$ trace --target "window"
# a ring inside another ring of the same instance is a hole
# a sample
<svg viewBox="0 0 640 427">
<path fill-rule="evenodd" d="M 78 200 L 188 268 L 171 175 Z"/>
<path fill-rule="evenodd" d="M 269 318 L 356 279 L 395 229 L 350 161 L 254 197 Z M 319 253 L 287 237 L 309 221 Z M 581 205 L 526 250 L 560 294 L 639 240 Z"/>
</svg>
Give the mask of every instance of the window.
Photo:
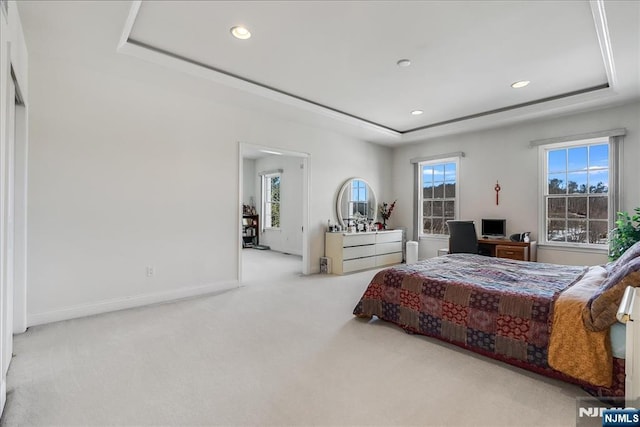
<svg viewBox="0 0 640 427">
<path fill-rule="evenodd" d="M 543 190 L 544 218 L 542 234 L 547 244 L 553 244 L 592 247 L 607 247 L 608 230 L 611 228 L 613 219 L 610 196 L 615 189 L 609 188 L 613 178 L 612 146 L 607 137 L 569 142 L 540 147 L 544 157 Z"/>
<path fill-rule="evenodd" d="M 262 179 L 263 187 L 262 195 L 263 217 L 264 215 L 263 223 L 265 229 L 275 229 L 280 228 L 281 178 L 281 173 L 271 173 L 263 175 Z"/>
<path fill-rule="evenodd" d="M 370 212 L 368 185 L 363 181 L 355 178 L 351 183 L 351 187 L 348 196 L 348 206 L 349 218 L 356 216 L 356 214 L 365 218 L 373 218 L 373 212 Z"/>
<path fill-rule="evenodd" d="M 418 214 L 420 235 L 448 235 L 446 221 L 456 219 L 458 206 L 457 190 L 459 162 L 457 158 L 451 158 L 422 162 L 418 166 Z"/>
</svg>

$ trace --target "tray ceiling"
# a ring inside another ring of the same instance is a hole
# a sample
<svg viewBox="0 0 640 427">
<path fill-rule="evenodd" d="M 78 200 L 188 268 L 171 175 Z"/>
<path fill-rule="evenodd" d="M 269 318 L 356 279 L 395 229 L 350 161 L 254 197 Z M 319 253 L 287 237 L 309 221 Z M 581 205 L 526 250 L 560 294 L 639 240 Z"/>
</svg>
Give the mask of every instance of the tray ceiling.
<svg viewBox="0 0 640 427">
<path fill-rule="evenodd" d="M 378 132 L 382 140 L 409 141 L 440 128 L 460 127 L 461 123 L 505 119 L 514 120 L 626 101 L 638 97 L 638 12 L 637 2 L 548 1 L 540 2 L 446 1 L 290 2 L 197 1 L 193 2 L 135 2 L 121 45 L 131 53 L 152 52 L 156 59 L 208 72 L 213 80 L 283 103 L 339 118 Z M 230 27 L 243 24 L 253 33 L 249 40 L 239 40 L 231 36 Z M 510 84 L 527 79 L 531 84 L 521 89 L 513 89 Z M 396 62 L 409 58 L 411 66 L 401 68 Z M 423 115 L 411 115 L 412 110 L 423 110 Z"/>
</svg>

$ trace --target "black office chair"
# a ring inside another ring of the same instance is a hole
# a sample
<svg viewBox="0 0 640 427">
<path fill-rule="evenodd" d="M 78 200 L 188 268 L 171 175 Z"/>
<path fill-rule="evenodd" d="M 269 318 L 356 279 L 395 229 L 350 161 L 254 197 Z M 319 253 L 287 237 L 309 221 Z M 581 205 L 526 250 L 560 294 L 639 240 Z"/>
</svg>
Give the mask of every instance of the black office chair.
<svg viewBox="0 0 640 427">
<path fill-rule="evenodd" d="M 452 220 L 446 222 L 449 229 L 449 253 L 469 253 L 478 254 L 478 241 L 475 226 L 473 221 L 466 221 Z"/>
</svg>

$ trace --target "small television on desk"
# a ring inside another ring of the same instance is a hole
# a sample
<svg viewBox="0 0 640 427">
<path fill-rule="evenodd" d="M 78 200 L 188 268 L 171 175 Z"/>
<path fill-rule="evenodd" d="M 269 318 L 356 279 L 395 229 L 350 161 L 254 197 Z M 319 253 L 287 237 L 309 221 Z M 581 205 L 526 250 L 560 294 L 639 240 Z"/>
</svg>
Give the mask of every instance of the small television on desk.
<svg viewBox="0 0 640 427">
<path fill-rule="evenodd" d="M 506 219 L 482 219 L 481 224 L 481 233 L 484 238 L 506 238 Z"/>
</svg>

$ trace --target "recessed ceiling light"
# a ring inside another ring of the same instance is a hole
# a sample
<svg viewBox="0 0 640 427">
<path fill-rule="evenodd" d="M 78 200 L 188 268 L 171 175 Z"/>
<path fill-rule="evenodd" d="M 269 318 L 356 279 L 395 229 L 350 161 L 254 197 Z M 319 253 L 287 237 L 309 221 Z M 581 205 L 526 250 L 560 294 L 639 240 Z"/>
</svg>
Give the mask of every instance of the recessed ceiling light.
<svg viewBox="0 0 640 427">
<path fill-rule="evenodd" d="M 524 81 L 518 81 L 511 84 L 511 87 L 514 88 L 522 88 L 528 85 L 529 85 L 530 81 L 522 80 Z"/>
<path fill-rule="evenodd" d="M 407 67 L 411 65 L 411 61 L 408 59 L 401 59 L 397 61 L 397 65 L 401 67 Z"/>
<path fill-rule="evenodd" d="M 250 31 L 246 28 L 242 26 L 235 26 L 230 29 L 232 35 L 237 38 L 243 40 L 247 39 L 251 37 L 251 35 Z"/>
<path fill-rule="evenodd" d="M 415 110 L 411 111 L 411 114 L 415 116 L 423 114 L 423 110 Z"/>
</svg>

